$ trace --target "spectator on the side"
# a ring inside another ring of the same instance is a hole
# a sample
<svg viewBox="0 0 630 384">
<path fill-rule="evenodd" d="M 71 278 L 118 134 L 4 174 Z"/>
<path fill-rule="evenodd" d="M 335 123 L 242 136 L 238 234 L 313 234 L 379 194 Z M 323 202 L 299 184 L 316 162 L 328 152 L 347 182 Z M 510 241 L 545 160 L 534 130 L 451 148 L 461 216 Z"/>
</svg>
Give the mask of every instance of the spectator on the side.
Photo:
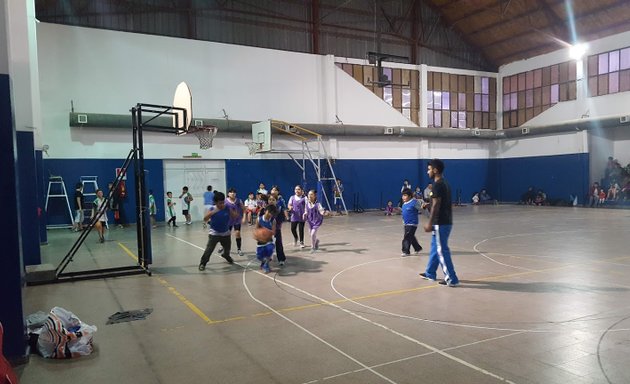
<svg viewBox="0 0 630 384">
<path fill-rule="evenodd" d="M 430 202 L 431 200 L 432 184 L 428 184 L 426 188 L 424 189 L 423 194 L 423 198 L 425 202 Z"/>
<path fill-rule="evenodd" d="M 492 199 L 485 188 L 484 188 L 480 190 L 479 196 L 480 204 L 488 204 L 492 203 Z"/>
<path fill-rule="evenodd" d="M 471 198 L 473 206 L 474 205 L 479 205 L 480 200 L 478 191 L 477 193 L 476 191 Z"/>
<path fill-rule="evenodd" d="M 536 197 L 536 194 L 533 186 L 530 186 L 526 192 L 522 195 L 521 200 L 521 204 L 531 205 L 534 204 L 534 201 Z"/>
<path fill-rule="evenodd" d="M 535 205 L 540 206 L 546 205 L 546 203 L 547 199 L 546 194 L 542 189 L 538 189 L 536 196 L 534 200 Z"/>
<path fill-rule="evenodd" d="M 589 207 L 595 207 L 599 205 L 599 197 L 600 187 L 598 182 L 594 182 L 589 189 L 588 196 Z"/>
<path fill-rule="evenodd" d="M 618 200 L 620 188 L 619 183 L 615 182 L 614 183 L 613 182 L 608 190 L 607 196 L 607 200 L 614 201 Z"/>
</svg>

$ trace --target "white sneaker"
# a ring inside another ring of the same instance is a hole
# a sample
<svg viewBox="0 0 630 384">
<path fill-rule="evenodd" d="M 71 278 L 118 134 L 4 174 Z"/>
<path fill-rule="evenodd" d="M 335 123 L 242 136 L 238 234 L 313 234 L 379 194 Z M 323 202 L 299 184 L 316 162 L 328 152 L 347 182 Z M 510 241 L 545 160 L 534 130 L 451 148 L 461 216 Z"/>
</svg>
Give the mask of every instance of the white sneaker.
<svg viewBox="0 0 630 384">
<path fill-rule="evenodd" d="M 237 252 L 238 256 L 242 256 L 245 254 L 241 251 L 243 250 L 238 249 L 240 250 L 237 250 Z"/>
<path fill-rule="evenodd" d="M 300 247 L 301 249 L 305 248 L 305 246 L 303 242 L 300 242 Z"/>
</svg>

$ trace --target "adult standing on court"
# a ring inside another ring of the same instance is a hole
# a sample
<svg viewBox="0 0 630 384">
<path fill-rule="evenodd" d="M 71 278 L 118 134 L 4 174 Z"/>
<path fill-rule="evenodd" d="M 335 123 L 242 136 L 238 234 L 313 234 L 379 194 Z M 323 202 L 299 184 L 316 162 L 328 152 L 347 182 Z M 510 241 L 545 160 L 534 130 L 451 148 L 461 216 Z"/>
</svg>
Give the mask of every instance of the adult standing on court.
<svg viewBox="0 0 630 384">
<path fill-rule="evenodd" d="M 431 197 L 431 202 L 432 208 L 430 212 L 429 218 L 424 226 L 425 232 L 432 232 L 432 237 L 431 248 L 425 272 L 420 274 L 421 278 L 436 281 L 436 272 L 438 265 L 442 268 L 445 277 L 443 281 L 439 281 L 439 284 L 454 287 L 459 285 L 459 280 L 455 272 L 448 243 L 448 239 L 452 229 L 452 211 L 451 190 L 449 185 L 443 177 L 444 163 L 438 159 L 434 159 L 429 161 L 427 168 L 427 175 L 434 180 Z"/>
</svg>

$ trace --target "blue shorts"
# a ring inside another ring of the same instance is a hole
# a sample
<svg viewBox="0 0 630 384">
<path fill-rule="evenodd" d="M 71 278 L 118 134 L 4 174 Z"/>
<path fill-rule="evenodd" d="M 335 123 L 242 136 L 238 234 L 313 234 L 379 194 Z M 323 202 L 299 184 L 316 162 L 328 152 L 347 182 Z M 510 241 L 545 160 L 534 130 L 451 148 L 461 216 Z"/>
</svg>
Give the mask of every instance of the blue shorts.
<svg viewBox="0 0 630 384">
<path fill-rule="evenodd" d="M 234 230 L 236 231 L 240 231 L 241 229 L 241 224 L 236 224 L 234 225 L 230 225 L 229 228 L 230 231 Z"/>
<path fill-rule="evenodd" d="M 263 261 L 266 259 L 270 259 L 272 255 L 275 248 L 274 244 L 271 242 L 264 245 L 259 245 L 257 246 L 256 255 L 258 260 Z"/>
</svg>

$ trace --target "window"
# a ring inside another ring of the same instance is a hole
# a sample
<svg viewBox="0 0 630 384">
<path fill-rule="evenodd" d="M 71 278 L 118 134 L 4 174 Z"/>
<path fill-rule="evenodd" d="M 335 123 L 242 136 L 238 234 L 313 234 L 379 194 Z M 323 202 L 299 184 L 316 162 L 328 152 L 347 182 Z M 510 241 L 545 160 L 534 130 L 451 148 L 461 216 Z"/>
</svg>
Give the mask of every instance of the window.
<svg viewBox="0 0 630 384">
<path fill-rule="evenodd" d="M 459 75 L 436 72 L 429 72 L 427 77 L 428 125 L 432 127 L 471 128 L 496 129 L 496 104 L 497 100 L 496 89 L 497 85 L 495 78 L 479 76 Z"/>
<path fill-rule="evenodd" d="M 570 61 L 517 74 L 503 78 L 503 123 L 504 128 L 516 127 L 531 119 L 558 102 L 576 99 L 576 82 L 577 70 L 575 61 Z"/>
<path fill-rule="evenodd" d="M 588 57 L 588 71 L 588 93 L 590 97 L 598 96 L 620 92 L 630 91 L 630 48 L 624 48 L 594 55 Z"/>
<path fill-rule="evenodd" d="M 419 71 L 407 69 L 392 68 L 384 67 L 382 72 L 383 78 L 379 80 L 379 75 L 375 67 L 370 65 L 365 65 L 342 63 L 336 63 L 336 65 L 362 84 L 385 102 L 397 110 L 405 117 L 417 124 L 419 123 Z M 377 83 L 382 80 L 386 80 L 392 83 L 389 85 L 383 86 Z"/>
</svg>

